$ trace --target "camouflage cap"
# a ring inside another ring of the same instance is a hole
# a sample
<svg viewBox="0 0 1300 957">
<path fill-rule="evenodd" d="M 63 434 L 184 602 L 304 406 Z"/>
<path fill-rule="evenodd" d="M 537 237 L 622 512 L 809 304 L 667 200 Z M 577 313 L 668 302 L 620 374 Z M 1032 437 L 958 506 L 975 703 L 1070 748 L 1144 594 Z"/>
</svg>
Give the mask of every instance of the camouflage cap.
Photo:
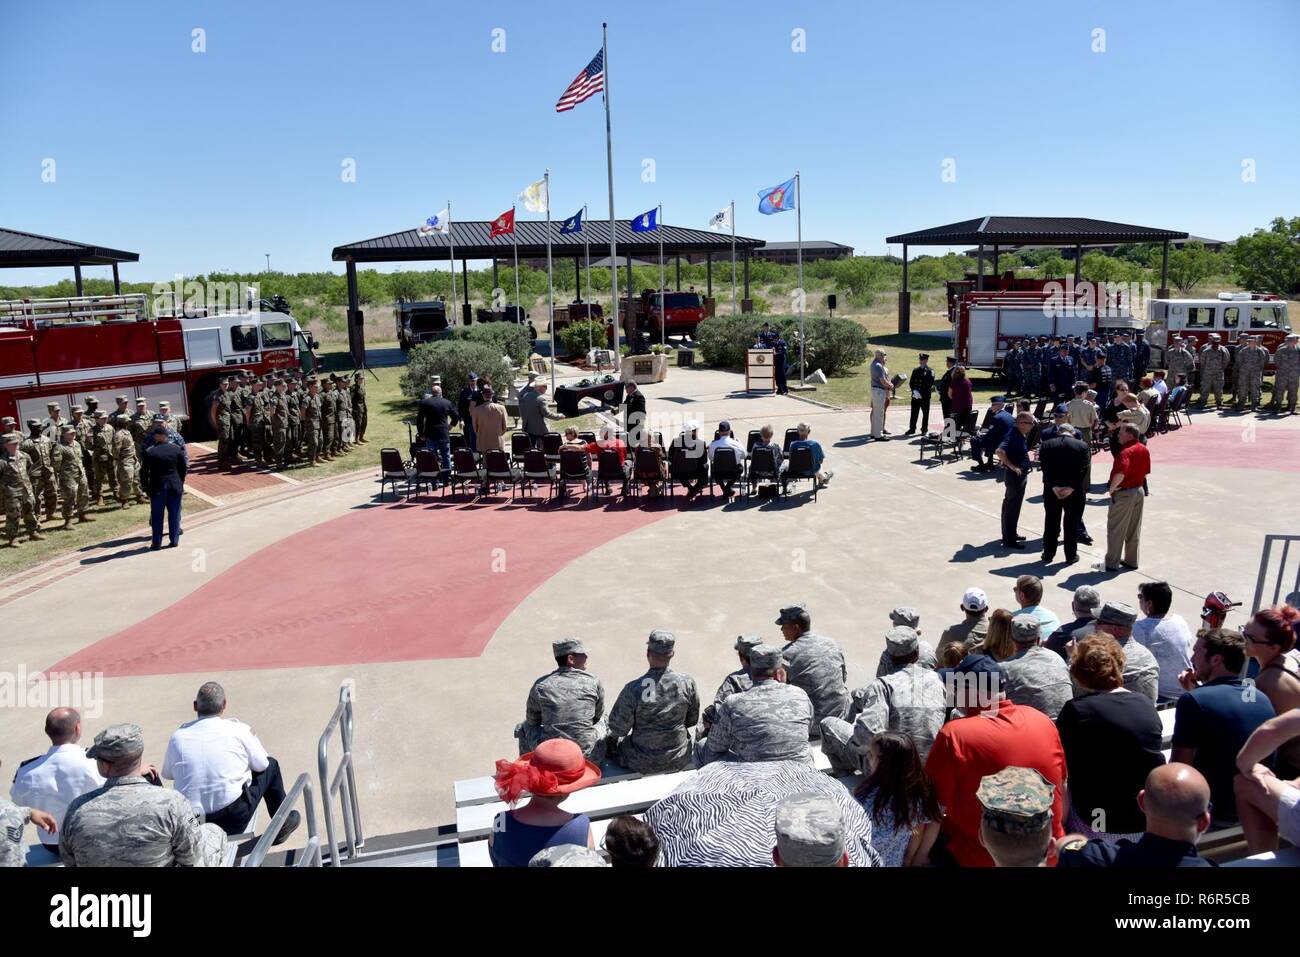
<svg viewBox="0 0 1300 957">
<path fill-rule="evenodd" d="M 117 403 L 128 403 L 129 399 L 126 395 L 118 395 L 113 399 Z"/>
<path fill-rule="evenodd" d="M 66 434 L 70 432 L 75 433 L 77 428 L 71 423 L 66 423 L 60 431 L 60 434 Z"/>
<path fill-rule="evenodd" d="M 981 779 L 976 796 L 983 808 L 983 821 L 995 830 L 1006 834 L 1025 835 L 1037 833 L 1051 824 L 1055 787 L 1040 772 L 1030 768 L 1011 766 Z"/>
<path fill-rule="evenodd" d="M 748 657 L 754 648 L 763 643 L 763 639 L 759 636 L 751 634 L 743 634 L 737 637 L 734 645 L 734 649 Z"/>
<path fill-rule="evenodd" d="M 905 625 L 896 625 L 887 631 L 885 637 L 887 654 L 895 658 L 907 656 L 917 651 L 919 647 L 919 636 L 913 628 Z"/>
<path fill-rule="evenodd" d="M 88 757 L 108 761 L 115 761 L 143 753 L 144 747 L 143 732 L 139 725 L 129 723 L 110 726 L 95 736 L 94 743 L 86 752 Z"/>
<path fill-rule="evenodd" d="M 41 421 L 37 419 L 33 418 L 26 419 L 26 425 L 30 428 L 39 428 L 41 425 Z"/>
<path fill-rule="evenodd" d="M 71 407 L 71 412 L 75 414 L 76 413 L 80 412 L 84 414 L 85 410 L 82 405 L 75 405 Z"/>
<path fill-rule="evenodd" d="M 842 860 L 845 852 L 844 823 L 839 805 L 829 797 L 813 793 L 800 793 L 785 799 L 777 806 L 775 820 L 776 843 L 782 863 L 789 867 L 833 867 Z"/>
<path fill-rule="evenodd" d="M 137 397 L 135 401 L 136 405 L 147 405 L 147 398 L 142 396 L 141 397 Z"/>
<path fill-rule="evenodd" d="M 675 635 L 669 630 L 657 629 L 651 632 L 647 640 L 647 648 L 649 652 L 661 655 L 673 654 L 675 649 Z"/>
<path fill-rule="evenodd" d="M 763 643 L 755 646 L 750 650 L 749 655 L 750 664 L 752 669 L 762 671 L 770 671 L 785 665 L 782 650 L 774 646 Z"/>
<path fill-rule="evenodd" d="M 528 867 L 610 867 L 598 851 L 588 847 L 570 844 L 561 844 L 543 849 L 531 858 Z"/>
<path fill-rule="evenodd" d="M 87 394 L 89 395 L 84 396 L 83 401 L 87 404 L 98 404 L 97 397 L 92 394 Z"/>
<path fill-rule="evenodd" d="M 20 433 L 12 432 L 6 432 L 0 438 L 0 442 L 6 445 L 13 443 L 20 443 L 23 441 L 23 437 Z"/>
<path fill-rule="evenodd" d="M 900 606 L 895 608 L 888 614 L 894 625 L 905 626 L 912 629 L 916 629 L 919 624 L 919 613 L 915 608 L 908 606 Z"/>
<path fill-rule="evenodd" d="M 47 402 L 47 409 L 51 410 L 60 409 L 60 404 L 56 401 Z"/>
<path fill-rule="evenodd" d="M 553 657 L 559 658 L 574 654 L 578 654 L 585 655 L 587 652 L 581 640 L 575 637 L 569 637 L 552 642 Z"/>
<path fill-rule="evenodd" d="M 170 402 L 167 400 L 161 400 L 159 403 L 159 407 L 170 407 Z"/>
<path fill-rule="evenodd" d="M 108 416 L 108 411 L 100 409 L 95 411 L 94 416 L 97 419 L 103 419 L 107 420 Z"/>
<path fill-rule="evenodd" d="M 1040 620 L 1032 614 L 1019 614 L 1013 617 L 1011 624 L 1011 634 L 1017 644 L 1023 644 L 1037 641 L 1040 637 Z"/>
<path fill-rule="evenodd" d="M 17 421 L 14 417 L 10 416 L 4 416 L 0 421 L 0 425 L 14 425 Z"/>
<path fill-rule="evenodd" d="M 778 618 L 774 623 L 778 625 L 795 622 L 799 622 L 808 620 L 809 616 L 805 603 L 795 603 L 780 609 Z"/>
<path fill-rule="evenodd" d="M 1097 617 L 1098 624 L 1108 624 L 1122 626 L 1132 626 L 1137 618 L 1137 611 L 1131 606 L 1125 603 L 1117 601 L 1108 601 L 1103 606 Z"/>
</svg>

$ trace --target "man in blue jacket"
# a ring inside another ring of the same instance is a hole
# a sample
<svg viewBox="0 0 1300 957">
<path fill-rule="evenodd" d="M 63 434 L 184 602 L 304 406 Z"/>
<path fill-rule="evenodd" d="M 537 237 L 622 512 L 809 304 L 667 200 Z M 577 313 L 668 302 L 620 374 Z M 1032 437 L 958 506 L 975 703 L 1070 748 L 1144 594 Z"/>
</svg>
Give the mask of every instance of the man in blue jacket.
<svg viewBox="0 0 1300 957">
<path fill-rule="evenodd" d="M 991 407 L 994 413 L 988 429 L 981 435 L 975 437 L 971 443 L 972 455 L 975 462 L 972 472 L 987 472 L 993 468 L 992 462 L 985 462 L 983 457 L 987 454 L 991 459 L 994 451 L 1000 446 L 1014 426 L 1015 422 L 1014 415 L 1005 408 L 1005 397 L 995 396 L 991 401 Z"/>
<path fill-rule="evenodd" d="M 167 440 L 167 426 L 163 423 L 154 423 L 151 443 L 145 446 L 141 466 L 141 484 L 150 496 L 152 538 L 150 550 L 158 550 L 162 547 L 163 517 L 166 512 L 169 547 L 176 547 L 181 533 L 181 508 L 184 483 L 187 472 L 187 456 L 185 450 Z"/>
</svg>

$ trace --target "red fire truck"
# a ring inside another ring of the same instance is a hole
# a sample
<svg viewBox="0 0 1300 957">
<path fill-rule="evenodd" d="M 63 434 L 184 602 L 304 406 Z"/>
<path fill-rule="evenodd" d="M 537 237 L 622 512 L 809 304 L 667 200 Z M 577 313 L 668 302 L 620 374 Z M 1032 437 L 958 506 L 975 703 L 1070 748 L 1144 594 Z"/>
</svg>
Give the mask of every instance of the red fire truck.
<svg viewBox="0 0 1300 957">
<path fill-rule="evenodd" d="M 211 429 L 206 400 L 220 375 L 243 369 L 259 374 L 278 369 L 315 370 L 314 342 L 286 311 L 276 311 L 264 300 L 246 309 L 208 315 L 206 309 L 170 310 L 176 314 L 151 317 L 145 295 L 110 296 L 0 301 L 0 416 L 12 415 L 22 424 L 29 418 L 45 419 L 47 402 L 59 401 L 66 419 L 72 406 L 94 393 L 102 408 L 112 411 L 116 394 L 127 395 L 133 410 L 137 397 L 146 397 L 152 410 L 163 400 L 169 401 L 173 412 L 186 417 L 195 436 Z"/>
<path fill-rule="evenodd" d="M 1001 276 L 984 276 L 984 290 L 977 290 L 975 275 L 947 283 L 948 317 L 953 326 L 953 341 L 957 362 L 969 367 L 996 371 L 1002 369 L 1003 359 L 1011 342 L 1026 337 L 1087 336 L 1092 333 L 1121 332 L 1139 333 L 1144 323 L 1132 315 L 1126 303 L 1109 298 L 1089 283 L 1074 284 L 1061 280 L 1019 278 L 1008 274 Z"/>
<path fill-rule="evenodd" d="M 1193 341 L 1194 353 L 1207 343 L 1211 334 L 1218 333 L 1222 344 L 1234 352 L 1240 336 L 1260 336 L 1264 347 L 1273 354 L 1292 329 L 1285 300 L 1277 295 L 1245 292 L 1239 293 L 1220 292 L 1216 299 L 1155 299 L 1149 303 L 1146 335 L 1151 347 L 1153 364 L 1162 365 L 1172 335 L 1180 335 Z M 1271 358 L 1267 368 L 1274 369 Z"/>
</svg>

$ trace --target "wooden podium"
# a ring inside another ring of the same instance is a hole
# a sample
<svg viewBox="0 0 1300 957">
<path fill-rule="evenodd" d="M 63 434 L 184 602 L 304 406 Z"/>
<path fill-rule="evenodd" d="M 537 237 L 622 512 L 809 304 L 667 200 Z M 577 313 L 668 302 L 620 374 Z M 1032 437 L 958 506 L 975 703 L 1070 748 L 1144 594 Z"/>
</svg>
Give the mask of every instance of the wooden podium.
<svg viewBox="0 0 1300 957">
<path fill-rule="evenodd" d="M 775 367 L 775 355 L 774 350 L 767 348 L 751 348 L 747 350 L 746 363 L 746 391 L 772 393 L 776 392 Z"/>
</svg>

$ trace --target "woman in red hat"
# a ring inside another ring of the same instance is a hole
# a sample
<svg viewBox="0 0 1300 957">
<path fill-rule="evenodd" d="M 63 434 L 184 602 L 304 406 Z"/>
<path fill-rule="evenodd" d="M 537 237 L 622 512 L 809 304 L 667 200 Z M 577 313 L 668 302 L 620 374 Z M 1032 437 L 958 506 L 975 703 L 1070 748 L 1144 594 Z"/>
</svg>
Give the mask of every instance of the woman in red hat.
<svg viewBox="0 0 1300 957">
<path fill-rule="evenodd" d="M 511 810 L 497 814 L 489 840 L 490 857 L 495 867 L 526 867 L 533 856 L 545 848 L 566 844 L 593 847 L 590 819 L 586 815 L 569 813 L 558 807 L 568 795 L 597 783 L 602 775 L 599 768 L 584 758 L 581 748 L 572 740 L 557 738 L 542 742 L 535 750 L 514 761 L 497 760 L 495 780 L 498 795 L 511 805 Z M 525 792 L 531 799 L 521 807 L 514 806 Z"/>
</svg>

